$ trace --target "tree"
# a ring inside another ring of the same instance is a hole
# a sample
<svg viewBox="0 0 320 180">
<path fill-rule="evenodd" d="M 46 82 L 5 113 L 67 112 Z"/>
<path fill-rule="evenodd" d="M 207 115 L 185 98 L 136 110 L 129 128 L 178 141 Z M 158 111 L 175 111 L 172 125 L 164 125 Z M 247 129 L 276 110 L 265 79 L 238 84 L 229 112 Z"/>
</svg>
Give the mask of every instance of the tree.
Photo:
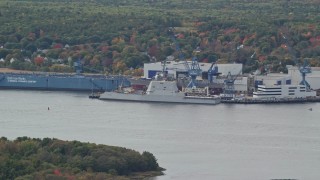
<svg viewBox="0 0 320 180">
<path fill-rule="evenodd" d="M 173 54 L 174 53 L 174 49 L 173 48 L 169 46 L 166 46 L 162 48 L 162 52 L 164 55 L 165 56 L 169 56 Z"/>
<path fill-rule="evenodd" d="M 4 44 L 4 47 L 8 49 L 21 49 L 21 44 L 19 43 L 14 43 L 8 42 Z"/>
<path fill-rule="evenodd" d="M 38 56 L 35 58 L 34 57 L 34 61 L 35 65 L 40 66 L 44 63 L 44 57 Z"/>
<path fill-rule="evenodd" d="M 37 46 L 33 43 L 32 42 L 28 44 L 25 48 L 27 50 L 33 53 L 37 51 Z"/>
<path fill-rule="evenodd" d="M 18 137 L 15 141 L 10 141 L 3 136 L 0 140 L 0 179 L 15 179 L 19 180 L 26 179 L 82 179 L 82 177 L 86 177 L 86 179 L 95 179 L 99 177 L 106 179 L 127 179 L 126 175 L 136 172 L 140 178 L 144 179 L 143 174 L 140 176 L 139 172 L 152 171 L 160 171 L 159 167 L 154 165 L 156 164 L 155 159 L 151 153 L 144 152 L 143 155 L 135 151 L 124 148 L 111 146 L 83 143 L 76 141 L 63 141 L 56 139 L 44 138 L 43 140 L 26 137 Z M 124 175 L 126 176 L 119 177 L 116 175 Z"/>
<path fill-rule="evenodd" d="M 19 70 L 23 69 L 23 63 L 20 61 L 16 60 L 14 61 L 10 64 L 10 68 L 14 69 Z"/>
<path fill-rule="evenodd" d="M 142 154 L 143 158 L 146 163 L 146 170 L 156 170 L 159 166 L 156 159 L 152 153 L 144 151 Z"/>
<path fill-rule="evenodd" d="M 0 59 L 3 58 L 4 58 L 11 52 L 9 50 L 5 49 L 0 49 Z"/>
<path fill-rule="evenodd" d="M 115 61 L 112 66 L 113 72 L 114 74 L 123 73 L 127 68 L 128 70 L 128 68 L 124 62 L 120 61 Z"/>
<path fill-rule="evenodd" d="M 62 50 L 60 49 L 51 49 L 47 51 L 46 56 L 49 58 L 58 59 L 60 55 L 62 52 Z"/>
<path fill-rule="evenodd" d="M 215 62 L 219 59 L 218 58 L 216 54 L 212 54 L 208 55 L 207 59 L 208 57 L 208 62 L 210 63 Z"/>
</svg>

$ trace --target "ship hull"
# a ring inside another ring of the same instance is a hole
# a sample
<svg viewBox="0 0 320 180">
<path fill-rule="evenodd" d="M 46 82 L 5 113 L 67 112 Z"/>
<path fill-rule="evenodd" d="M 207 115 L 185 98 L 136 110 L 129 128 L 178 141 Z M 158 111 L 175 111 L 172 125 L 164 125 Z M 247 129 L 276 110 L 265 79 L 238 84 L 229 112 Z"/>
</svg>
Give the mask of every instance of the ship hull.
<svg viewBox="0 0 320 180">
<path fill-rule="evenodd" d="M 201 96 L 185 96 L 182 94 L 169 96 L 163 95 L 157 95 L 137 94 L 129 94 L 113 92 L 106 92 L 100 95 L 100 97 L 101 101 L 102 100 L 125 101 L 142 102 L 146 102 L 167 103 L 173 103 L 194 104 L 212 104 L 210 105 L 218 104 L 220 103 L 220 99 L 221 98 L 209 96 L 211 97 L 204 96 L 200 97 Z"/>
<path fill-rule="evenodd" d="M 88 76 L 68 74 L 61 75 L 45 74 L 23 73 L 0 73 L 0 88 L 5 89 L 20 89 L 43 90 L 52 90 L 75 91 L 112 91 L 116 89 L 121 85 L 126 86 L 130 86 L 130 82 L 122 77 L 117 77 L 95 76 Z"/>
</svg>

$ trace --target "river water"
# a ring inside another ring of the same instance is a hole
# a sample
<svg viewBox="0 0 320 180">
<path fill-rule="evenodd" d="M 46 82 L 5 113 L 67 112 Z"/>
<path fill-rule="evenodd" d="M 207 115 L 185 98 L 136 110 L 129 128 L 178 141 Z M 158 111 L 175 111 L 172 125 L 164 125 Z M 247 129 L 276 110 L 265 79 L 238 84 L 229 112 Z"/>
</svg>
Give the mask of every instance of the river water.
<svg viewBox="0 0 320 180">
<path fill-rule="evenodd" d="M 37 138 L 52 137 L 64 140 L 72 140 L 126 147 L 140 152 L 148 151 L 154 154 L 161 166 L 167 169 L 164 176 L 153 178 L 159 180 L 176 179 L 180 180 L 197 179 L 238 180 L 252 180 L 289 179 L 316 180 L 320 179 L 320 103 L 257 105 L 233 105 L 227 104 L 213 105 L 191 105 L 143 103 L 104 101 L 89 99 L 87 93 L 9 90 L 0 90 L 0 135 L 13 139 L 22 136 L 27 136 Z"/>
</svg>

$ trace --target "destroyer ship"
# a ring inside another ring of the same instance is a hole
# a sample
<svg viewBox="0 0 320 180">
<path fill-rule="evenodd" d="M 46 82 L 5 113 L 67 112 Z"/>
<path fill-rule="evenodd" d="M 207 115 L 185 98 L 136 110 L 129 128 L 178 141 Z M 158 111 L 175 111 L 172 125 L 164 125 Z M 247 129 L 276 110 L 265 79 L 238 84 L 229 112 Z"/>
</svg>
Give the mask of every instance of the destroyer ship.
<svg viewBox="0 0 320 180">
<path fill-rule="evenodd" d="M 125 77 L 121 76 L 90 75 L 86 75 L 81 73 L 79 69 L 77 69 L 77 72 L 72 74 L 50 73 L 28 72 L 0 72 L 0 89 L 20 89 L 43 90 L 52 90 L 75 91 L 84 91 L 99 92 L 112 91 L 118 88 L 120 84 L 125 87 L 129 87 L 131 84 Z"/>
<path fill-rule="evenodd" d="M 156 77 L 154 81 L 153 79 L 148 86 L 147 90 L 143 91 L 135 92 L 130 89 L 124 89 L 122 88 L 117 91 L 111 92 L 105 92 L 101 94 L 99 99 L 102 100 L 128 101 L 145 102 L 175 103 L 196 104 L 210 104 L 212 105 L 220 103 L 220 97 L 215 95 L 210 95 L 209 88 L 186 88 L 182 91 L 179 91 L 176 81 L 170 81 L 161 79 L 163 78 Z"/>
</svg>

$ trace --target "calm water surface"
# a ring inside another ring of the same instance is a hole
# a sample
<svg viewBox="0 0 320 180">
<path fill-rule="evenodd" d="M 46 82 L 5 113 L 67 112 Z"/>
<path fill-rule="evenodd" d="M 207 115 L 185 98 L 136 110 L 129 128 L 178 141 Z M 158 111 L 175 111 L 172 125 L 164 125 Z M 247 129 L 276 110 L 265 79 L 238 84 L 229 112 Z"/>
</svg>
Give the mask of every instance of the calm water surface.
<svg viewBox="0 0 320 180">
<path fill-rule="evenodd" d="M 86 93 L 53 92 L 37 91 L 0 90 L 0 136 L 5 136 L 11 139 L 21 136 L 26 136 L 38 138 L 53 137 L 65 140 L 73 140 L 126 147 L 140 152 L 148 151 L 156 155 L 159 165 L 167 169 L 164 176 L 155 178 L 156 180 L 177 179 L 184 179 L 251 180 L 285 179 L 320 180 L 320 103 L 265 105 L 228 105 L 222 104 L 214 106 L 206 105 L 190 105 L 114 102 L 89 99 Z"/>
</svg>

